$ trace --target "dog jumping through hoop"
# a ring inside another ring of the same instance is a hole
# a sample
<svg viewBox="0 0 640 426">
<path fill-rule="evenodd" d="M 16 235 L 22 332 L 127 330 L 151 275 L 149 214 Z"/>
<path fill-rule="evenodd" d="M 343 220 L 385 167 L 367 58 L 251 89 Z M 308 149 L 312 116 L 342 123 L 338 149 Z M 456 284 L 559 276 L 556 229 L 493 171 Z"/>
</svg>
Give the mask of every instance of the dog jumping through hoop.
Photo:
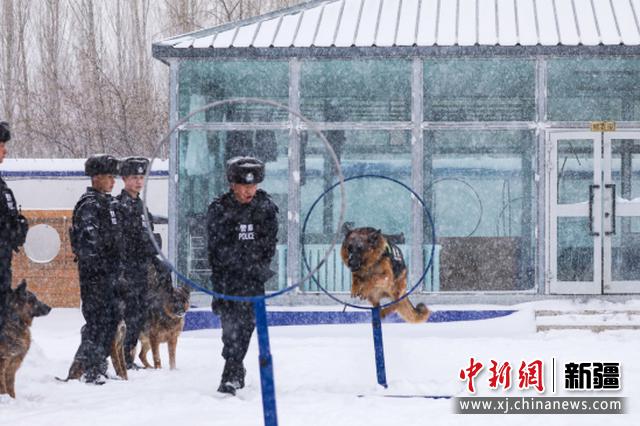
<svg viewBox="0 0 640 426">
<path fill-rule="evenodd" d="M 407 268 L 401 250 L 394 244 L 389 241 L 389 237 L 382 234 L 381 230 L 368 227 L 350 229 L 347 225 L 343 230 L 346 234 L 341 247 L 341 257 L 346 266 L 351 270 L 352 276 L 351 297 L 358 297 L 363 300 L 368 300 L 372 306 L 380 306 L 382 299 L 388 298 L 392 301 L 397 300 L 407 292 Z M 426 322 L 431 314 L 426 305 L 421 303 L 414 307 L 407 297 L 400 301 L 382 309 L 380 314 L 383 318 L 396 311 L 406 321 L 412 323 L 419 323 Z"/>
</svg>

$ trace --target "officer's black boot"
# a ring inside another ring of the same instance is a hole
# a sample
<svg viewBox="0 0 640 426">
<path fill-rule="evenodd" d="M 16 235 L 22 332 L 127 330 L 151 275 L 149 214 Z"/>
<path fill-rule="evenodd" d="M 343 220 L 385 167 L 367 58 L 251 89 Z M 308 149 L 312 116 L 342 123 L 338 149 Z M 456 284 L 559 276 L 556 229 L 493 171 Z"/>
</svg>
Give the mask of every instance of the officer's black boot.
<svg viewBox="0 0 640 426">
<path fill-rule="evenodd" d="M 229 382 L 221 382 L 216 392 L 228 394 L 235 396 L 236 394 L 236 390 L 234 386 Z"/>
<path fill-rule="evenodd" d="M 233 383 L 237 383 L 237 389 L 241 389 L 244 388 L 245 384 L 246 369 L 244 367 L 242 362 L 239 362 L 234 365 L 232 381 Z"/>
<path fill-rule="evenodd" d="M 234 395 L 236 394 L 236 388 L 231 384 L 232 370 L 232 365 L 233 363 L 228 360 L 226 360 L 222 375 L 220 384 L 217 390 L 218 392 L 223 393 Z"/>
<path fill-rule="evenodd" d="M 98 371 L 100 375 L 106 378 L 108 378 L 108 373 L 107 375 L 108 367 L 108 363 L 107 359 L 105 359 L 100 362 Z"/>
<path fill-rule="evenodd" d="M 244 387 L 244 378 L 245 370 L 241 362 L 240 363 L 230 360 L 226 360 L 218 392 L 234 395 L 236 394 L 236 390 Z"/>
<path fill-rule="evenodd" d="M 144 368 L 135 363 L 133 353 L 136 349 L 134 347 L 134 351 L 129 351 L 125 350 L 125 361 L 127 370 L 139 370 Z"/>
<path fill-rule="evenodd" d="M 81 377 L 80 380 L 81 381 L 88 384 L 101 385 L 105 384 L 106 382 L 100 371 L 100 368 L 88 368 Z"/>
<path fill-rule="evenodd" d="M 143 368 L 144 367 L 139 366 L 139 365 L 132 361 L 133 362 L 128 362 L 126 365 L 127 370 L 139 370 Z"/>
</svg>

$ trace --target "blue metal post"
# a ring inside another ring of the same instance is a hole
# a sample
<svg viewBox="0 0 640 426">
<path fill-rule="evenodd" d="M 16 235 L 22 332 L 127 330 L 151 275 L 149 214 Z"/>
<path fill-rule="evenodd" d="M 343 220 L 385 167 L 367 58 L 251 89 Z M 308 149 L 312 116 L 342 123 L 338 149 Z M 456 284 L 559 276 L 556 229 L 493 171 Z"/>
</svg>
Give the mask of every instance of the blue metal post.
<svg viewBox="0 0 640 426">
<path fill-rule="evenodd" d="M 275 395 L 275 389 L 272 360 L 270 349 L 265 300 L 261 300 L 254 302 L 254 307 L 259 348 L 259 362 L 261 382 L 264 422 L 265 426 L 277 426 L 277 415 Z"/>
<path fill-rule="evenodd" d="M 375 307 L 371 310 L 372 314 L 372 323 L 374 343 L 375 357 L 377 376 L 377 380 L 380 385 L 386 388 L 388 387 L 386 379 L 385 363 L 384 358 L 384 349 L 383 345 L 381 321 L 380 307 Z"/>
</svg>

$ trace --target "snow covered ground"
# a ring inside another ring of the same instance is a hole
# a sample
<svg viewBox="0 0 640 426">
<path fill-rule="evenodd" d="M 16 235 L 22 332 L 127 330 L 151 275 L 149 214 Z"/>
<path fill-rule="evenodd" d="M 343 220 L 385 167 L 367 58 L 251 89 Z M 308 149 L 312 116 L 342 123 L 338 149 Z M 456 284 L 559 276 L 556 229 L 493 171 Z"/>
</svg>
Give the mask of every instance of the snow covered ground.
<svg viewBox="0 0 640 426">
<path fill-rule="evenodd" d="M 276 327 L 270 329 L 271 347 L 274 360 L 279 424 L 291 426 L 416 425 L 487 425 L 491 424 L 540 425 L 626 425 L 640 424 L 640 331 L 619 331 L 596 334 L 586 331 L 535 332 L 533 309 L 640 309 L 640 301 L 617 304 L 594 301 L 580 304 L 567 301 L 549 301 L 513 306 L 520 311 L 507 317 L 478 321 L 413 325 L 405 324 L 383 324 L 389 390 L 384 391 L 376 383 L 371 328 L 368 324 Z M 255 333 L 247 358 L 247 387 L 235 397 L 220 396 L 216 391 L 222 368 L 220 330 L 197 330 L 183 333 L 178 346 L 177 370 L 144 370 L 131 372 L 129 381 L 109 381 L 102 387 L 75 382 L 61 383 L 54 380 L 54 376 L 65 376 L 78 343 L 82 317 L 78 309 L 54 309 L 49 316 L 34 320 L 32 347 L 17 377 L 17 400 L 0 397 L 0 425 L 63 425 L 67 426 L 134 425 L 263 425 Z M 420 394 L 470 396 L 458 376 L 461 369 L 468 367 L 471 356 L 487 365 L 476 380 L 477 396 L 536 396 L 537 391 L 518 389 L 517 369 L 521 361 L 544 360 L 546 396 L 627 396 L 627 415 L 454 415 L 453 400 L 382 398 L 384 394 Z M 610 361 L 621 362 L 623 390 L 609 393 L 564 391 L 561 373 L 556 382 L 561 391 L 551 394 L 551 360 L 554 356 L 557 363 Z M 514 365 L 513 385 L 509 391 L 488 389 L 489 365 L 492 359 Z M 164 365 L 169 364 L 165 345 L 161 348 Z M 452 309 L 448 305 L 433 308 Z"/>
</svg>

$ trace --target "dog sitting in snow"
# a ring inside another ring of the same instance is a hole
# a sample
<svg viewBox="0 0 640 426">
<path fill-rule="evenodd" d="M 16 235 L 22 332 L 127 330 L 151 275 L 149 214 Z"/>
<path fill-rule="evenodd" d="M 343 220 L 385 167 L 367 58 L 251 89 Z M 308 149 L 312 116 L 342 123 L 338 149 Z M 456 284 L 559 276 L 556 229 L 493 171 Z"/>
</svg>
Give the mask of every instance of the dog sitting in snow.
<svg viewBox="0 0 640 426">
<path fill-rule="evenodd" d="M 160 343 L 168 343 L 170 369 L 176 369 L 176 357 L 177 341 L 184 325 L 184 316 L 189 308 L 190 288 L 181 286 L 173 287 L 170 274 L 159 268 L 157 264 L 152 264 L 150 268 L 148 310 L 146 320 L 139 338 L 142 346 L 138 357 L 146 369 L 151 367 L 146 356 L 151 349 L 155 369 L 161 368 L 161 360 L 159 350 Z"/>
<path fill-rule="evenodd" d="M 29 349 L 31 341 L 30 327 L 34 317 L 45 316 L 50 312 L 51 308 L 46 304 L 40 301 L 32 292 L 28 291 L 26 281 L 22 280 L 19 286 L 7 294 L 0 328 L 0 394 L 6 394 L 15 399 L 15 379 L 16 373 Z"/>
<path fill-rule="evenodd" d="M 379 230 L 368 227 L 350 229 L 344 229 L 346 234 L 341 249 L 341 256 L 343 261 L 351 271 L 352 277 L 351 296 L 367 300 L 374 306 L 380 306 L 382 299 L 387 298 L 397 300 L 406 293 L 407 269 L 400 249 L 395 245 L 390 243 L 385 235 Z M 407 322 L 420 323 L 428 320 L 430 313 L 429 309 L 421 303 L 414 307 L 407 297 L 401 301 L 381 310 L 382 318 L 395 311 Z"/>
</svg>

